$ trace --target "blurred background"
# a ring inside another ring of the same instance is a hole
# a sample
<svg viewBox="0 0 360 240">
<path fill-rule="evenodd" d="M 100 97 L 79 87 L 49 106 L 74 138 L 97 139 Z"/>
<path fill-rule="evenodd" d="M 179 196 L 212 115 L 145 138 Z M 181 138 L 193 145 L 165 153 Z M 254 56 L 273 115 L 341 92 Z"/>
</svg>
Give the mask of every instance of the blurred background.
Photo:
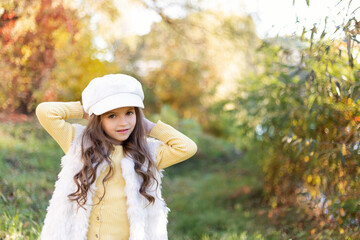
<svg viewBox="0 0 360 240">
<path fill-rule="evenodd" d="M 360 97 L 360 0 L 77 0 L 0 0 L 0 239 L 38 239 L 63 152 L 58 145 L 42 128 L 34 115 L 35 107 L 42 101 L 80 101 L 83 89 L 91 79 L 110 73 L 125 73 L 136 77 L 144 84 L 146 114 L 153 121 L 160 119 L 185 133 L 198 144 L 198 153 L 187 161 L 166 169 L 163 192 L 171 211 L 169 218 L 169 239 L 359 239 L 360 217 L 360 151 L 359 147 Z M 85 120 L 69 120 L 86 124 Z"/>
</svg>

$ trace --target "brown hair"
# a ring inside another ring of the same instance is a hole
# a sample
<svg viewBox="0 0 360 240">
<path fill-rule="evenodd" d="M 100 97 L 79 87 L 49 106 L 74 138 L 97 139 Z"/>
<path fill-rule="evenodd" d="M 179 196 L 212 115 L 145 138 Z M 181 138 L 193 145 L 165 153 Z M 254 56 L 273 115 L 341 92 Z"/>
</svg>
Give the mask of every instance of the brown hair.
<svg viewBox="0 0 360 240">
<path fill-rule="evenodd" d="M 87 194 L 91 185 L 96 181 L 96 172 L 99 165 L 105 160 L 109 166 L 109 170 L 102 182 L 104 188 L 104 192 L 99 201 L 100 202 L 103 198 L 105 194 L 105 182 L 113 175 L 113 168 L 110 156 L 111 153 L 114 149 L 114 140 L 109 137 L 102 128 L 101 119 L 101 115 L 91 115 L 89 121 L 89 122 L 82 135 L 81 150 L 81 155 L 84 166 L 73 178 L 77 186 L 77 190 L 74 192 L 68 195 L 69 199 L 77 202 L 80 207 L 82 207 L 86 204 Z M 158 188 L 158 183 L 154 176 L 154 172 L 156 167 L 151 158 L 146 139 L 146 135 L 143 123 L 143 114 L 141 109 L 135 106 L 136 120 L 136 124 L 133 131 L 127 140 L 122 143 L 124 154 L 132 158 L 134 162 L 134 168 L 137 174 L 141 176 L 143 180 L 139 190 L 139 193 L 145 197 L 150 203 L 154 203 L 155 199 L 154 197 L 146 192 L 153 182 L 152 179 L 155 181 Z M 147 166 L 146 171 L 142 170 L 142 166 Z"/>
</svg>

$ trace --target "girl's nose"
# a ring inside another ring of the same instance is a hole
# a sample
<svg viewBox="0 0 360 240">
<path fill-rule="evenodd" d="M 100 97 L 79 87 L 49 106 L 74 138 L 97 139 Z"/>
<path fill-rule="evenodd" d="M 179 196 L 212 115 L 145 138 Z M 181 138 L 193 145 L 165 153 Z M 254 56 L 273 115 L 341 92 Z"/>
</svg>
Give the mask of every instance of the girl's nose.
<svg viewBox="0 0 360 240">
<path fill-rule="evenodd" d="M 118 125 L 125 125 L 126 124 L 126 120 L 125 117 L 119 117 L 118 119 L 118 123 L 117 121 Z"/>
</svg>

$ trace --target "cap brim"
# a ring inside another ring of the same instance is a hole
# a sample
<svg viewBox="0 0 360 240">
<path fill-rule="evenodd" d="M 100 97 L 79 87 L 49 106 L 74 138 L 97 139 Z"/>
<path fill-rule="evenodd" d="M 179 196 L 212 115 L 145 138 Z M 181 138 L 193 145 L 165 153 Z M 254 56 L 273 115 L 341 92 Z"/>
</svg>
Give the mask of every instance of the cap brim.
<svg viewBox="0 0 360 240">
<path fill-rule="evenodd" d="M 93 106 L 90 110 L 90 116 L 93 112 L 96 115 L 100 115 L 109 111 L 115 109 L 122 107 L 128 107 L 130 106 L 144 108 L 143 102 L 141 98 L 137 95 L 129 93 L 122 93 L 114 95 L 113 95 L 106 98 L 100 101 Z"/>
</svg>

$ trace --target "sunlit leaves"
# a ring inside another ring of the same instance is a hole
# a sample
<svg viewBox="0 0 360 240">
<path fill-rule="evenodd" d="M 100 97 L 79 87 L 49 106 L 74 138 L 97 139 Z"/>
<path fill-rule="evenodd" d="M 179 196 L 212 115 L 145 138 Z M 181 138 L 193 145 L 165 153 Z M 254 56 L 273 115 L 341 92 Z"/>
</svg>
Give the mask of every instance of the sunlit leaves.
<svg viewBox="0 0 360 240">
<path fill-rule="evenodd" d="M 245 75 L 254 65 L 252 57 L 258 40 L 255 34 L 254 24 L 251 18 L 236 16 L 226 16 L 219 13 L 205 11 L 189 14 L 186 18 L 179 20 L 173 20 L 171 24 L 164 22 L 154 23 L 150 33 L 140 38 L 132 39 L 133 48 L 127 47 L 127 44 L 117 44 L 116 61 L 123 63 L 127 61 L 129 67 L 137 72 L 138 66 L 144 67 L 139 72 L 150 91 L 155 93 L 151 98 L 151 106 L 158 110 L 162 103 L 168 104 L 178 111 L 180 115 L 193 117 L 200 121 L 203 127 L 213 133 L 222 132 L 223 136 L 235 137 L 227 129 L 228 121 L 234 124 L 234 120 L 227 119 L 225 123 L 220 120 L 219 111 L 224 115 L 237 110 L 233 107 L 230 111 L 227 104 L 226 111 L 224 111 L 221 101 L 229 98 L 236 89 L 236 79 L 240 76 Z M 130 58 L 125 60 L 120 57 L 124 53 Z"/>
<path fill-rule="evenodd" d="M 239 90 L 247 93 L 245 98 L 238 94 L 239 111 L 244 111 L 247 117 L 242 119 L 247 127 L 256 126 L 252 128 L 255 134 L 252 143 L 247 147 L 267 152 L 268 156 L 259 163 L 263 168 L 265 175 L 264 187 L 272 207 L 280 204 L 291 205 L 295 199 L 300 200 L 308 207 L 307 213 L 311 215 L 317 211 L 327 217 L 319 217 L 319 221 L 327 221 L 331 218 L 335 220 L 329 226 L 345 234 L 350 228 L 355 232 L 360 220 L 360 205 L 352 204 L 359 202 L 358 194 L 360 190 L 358 169 L 360 168 L 359 159 L 359 121 L 360 109 L 358 103 L 360 91 L 357 75 L 360 65 L 351 55 L 360 46 L 354 41 L 349 39 L 332 41 L 326 40 L 326 31 L 322 31 L 320 39 L 316 40 L 315 36 L 319 30 L 314 26 L 311 30 L 311 39 L 305 39 L 305 33 L 310 30 L 303 29 L 303 34 L 298 38 L 307 44 L 305 48 L 291 48 L 282 41 L 266 41 L 260 48 L 262 68 L 249 79 L 244 79 L 241 83 Z M 351 20 L 351 24 L 345 24 L 344 32 L 350 32 L 356 21 Z M 357 37 L 359 32 L 352 31 Z M 302 58 L 293 58 L 294 55 Z M 294 38 L 294 42 L 299 40 Z"/>
<path fill-rule="evenodd" d="M 3 81 L 0 82 L 0 96 L 5 98 L 0 107 L 1 109 L 13 112 L 28 113 L 33 111 L 36 103 L 35 94 L 40 88 L 42 84 L 50 79 L 50 73 L 56 62 L 54 54 L 55 50 L 54 45 L 53 32 L 57 29 L 63 28 L 69 31 L 75 31 L 72 26 L 76 24 L 76 18 L 70 10 L 66 12 L 62 5 L 52 6 L 52 0 L 47 0 L 43 1 L 33 1 L 31 4 L 26 1 L 21 1 L 16 4 L 5 5 L 6 9 L 0 18 L 7 18 L 6 13 L 17 14 L 11 19 L 16 19 L 14 25 L 12 21 L 7 22 L 1 27 L 1 31 L 7 28 L 6 32 L 12 36 L 10 40 L 6 34 L 0 36 L 0 46 L 2 46 L 1 58 L 0 63 L 2 67 L 0 71 L 2 76 L 4 76 Z M 28 15 L 30 20 L 35 22 L 36 28 L 28 27 L 25 20 Z M 38 6 L 35 11 L 33 6 Z"/>
<path fill-rule="evenodd" d="M 3 5 L 5 10 L 1 18 L 6 20 L 4 25 L 0 26 L 0 45 L 2 49 L 0 61 L 1 66 L 0 71 L 3 78 L 0 84 L 0 109 L 10 112 L 25 113 L 32 113 L 39 102 L 43 101 L 66 100 L 80 100 L 81 91 L 92 78 L 119 71 L 115 64 L 109 64 L 102 62 L 94 57 L 96 50 L 93 45 L 88 17 L 84 16 L 80 19 L 80 10 L 72 8 L 67 1 L 38 0 L 34 1 L 18 1 Z M 109 3 L 107 9 L 99 7 L 105 12 L 111 11 Z"/>
</svg>

